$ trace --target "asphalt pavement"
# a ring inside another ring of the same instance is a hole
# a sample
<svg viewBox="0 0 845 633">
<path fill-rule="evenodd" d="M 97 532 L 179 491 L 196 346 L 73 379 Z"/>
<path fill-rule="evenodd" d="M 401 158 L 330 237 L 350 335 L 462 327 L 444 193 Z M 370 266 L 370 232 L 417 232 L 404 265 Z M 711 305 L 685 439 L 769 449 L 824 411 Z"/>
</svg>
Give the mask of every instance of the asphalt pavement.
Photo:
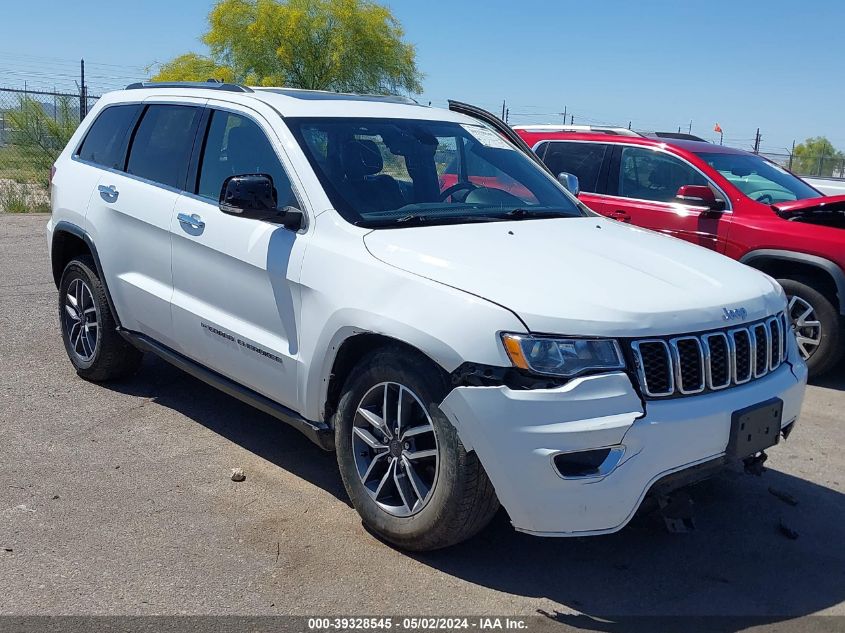
<svg viewBox="0 0 845 633">
<path fill-rule="evenodd" d="M 809 388 L 800 423 L 788 440 L 769 451 L 768 471 L 760 478 L 731 471 L 692 489 L 697 529 L 687 534 L 669 534 L 656 514 L 642 514 L 618 534 L 593 538 L 543 539 L 514 533 L 504 512 L 472 541 L 434 554 L 409 555 L 386 546 L 366 531 L 345 495 L 333 455 L 321 451 L 296 431 L 149 356 L 138 375 L 129 381 L 102 386 L 78 379 L 66 357 L 57 325 L 57 294 L 49 270 L 44 233 L 47 215 L 0 215 L 0 614 L 435 614 L 550 615 L 568 623 L 584 622 L 579 616 L 686 615 L 760 615 L 777 622 L 815 613 L 845 615 L 845 451 L 845 368 Z M 229 470 L 243 467 L 247 481 L 233 483 Z"/>
</svg>

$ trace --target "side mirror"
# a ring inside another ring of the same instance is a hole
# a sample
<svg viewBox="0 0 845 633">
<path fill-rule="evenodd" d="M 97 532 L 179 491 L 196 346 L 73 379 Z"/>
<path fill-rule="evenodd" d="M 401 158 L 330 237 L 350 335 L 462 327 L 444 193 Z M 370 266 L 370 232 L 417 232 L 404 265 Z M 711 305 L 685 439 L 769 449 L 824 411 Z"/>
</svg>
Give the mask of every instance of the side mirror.
<svg viewBox="0 0 845 633">
<path fill-rule="evenodd" d="M 725 201 L 716 198 L 715 194 L 710 187 L 702 185 L 684 185 L 678 188 L 675 198 L 679 201 L 690 206 L 702 206 L 714 211 L 723 211 L 725 208 Z"/>
<path fill-rule="evenodd" d="M 283 209 L 278 208 L 277 192 L 273 184 L 272 177 L 266 174 L 244 174 L 229 177 L 224 181 L 221 191 L 219 202 L 219 208 L 224 213 L 241 217 L 278 223 L 292 230 L 297 230 L 302 227 L 303 217 L 302 211 L 293 207 L 287 206 Z"/>
<path fill-rule="evenodd" d="M 573 174 L 565 172 L 560 172 L 557 177 L 558 182 L 561 184 L 573 195 L 577 197 L 580 193 L 580 187 L 578 178 Z"/>
</svg>

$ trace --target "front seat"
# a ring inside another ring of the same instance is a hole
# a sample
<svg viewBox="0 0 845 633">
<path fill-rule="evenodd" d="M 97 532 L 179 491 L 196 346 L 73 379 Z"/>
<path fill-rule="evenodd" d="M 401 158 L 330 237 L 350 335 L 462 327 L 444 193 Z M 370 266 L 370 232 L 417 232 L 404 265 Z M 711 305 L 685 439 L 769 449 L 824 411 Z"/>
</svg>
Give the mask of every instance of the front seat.
<svg viewBox="0 0 845 633">
<path fill-rule="evenodd" d="M 676 170 L 668 163 L 664 161 L 657 161 L 652 165 L 652 170 L 648 177 L 652 198 L 662 201 L 670 201 L 674 198 L 679 186 Z"/>
<path fill-rule="evenodd" d="M 398 209 L 406 204 L 398 183 L 394 178 L 386 174 L 380 174 L 384 166 L 382 156 L 376 143 L 371 140 L 358 140 L 352 139 L 343 145 L 341 151 L 341 163 L 344 173 L 344 181 L 362 211 L 388 211 Z"/>
</svg>

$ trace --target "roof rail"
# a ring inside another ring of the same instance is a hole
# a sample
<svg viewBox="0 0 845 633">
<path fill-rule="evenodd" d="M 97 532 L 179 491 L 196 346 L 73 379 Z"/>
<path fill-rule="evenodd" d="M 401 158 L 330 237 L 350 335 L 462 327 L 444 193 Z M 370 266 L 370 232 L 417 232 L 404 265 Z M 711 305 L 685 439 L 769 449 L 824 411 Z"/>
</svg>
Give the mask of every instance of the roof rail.
<svg viewBox="0 0 845 633">
<path fill-rule="evenodd" d="M 168 88 L 186 88 L 209 89 L 230 92 L 237 92 L 250 93 L 254 91 L 251 88 L 236 84 L 224 83 L 211 79 L 205 82 L 191 81 L 155 82 L 138 82 L 130 84 L 126 87 L 126 90 L 143 89 Z"/>
<path fill-rule="evenodd" d="M 622 127 L 606 126 L 578 125 L 550 124 L 546 124 L 530 125 L 517 125 L 513 126 L 514 129 L 529 132 L 561 132 L 584 133 L 590 133 L 637 137 L 643 136 L 642 135 L 630 129 Z"/>
<path fill-rule="evenodd" d="M 661 138 L 665 138 L 679 140 L 685 140 L 707 142 L 706 139 L 700 137 L 692 134 L 679 132 L 664 132 L 657 131 L 644 134 L 650 137 Z"/>
<path fill-rule="evenodd" d="M 414 98 L 398 95 L 339 92 L 324 90 L 317 90 L 281 87 L 257 87 L 256 90 L 263 92 L 270 92 L 296 98 L 307 100 L 348 100 L 371 101 L 403 104 L 412 105 L 420 105 Z"/>
</svg>

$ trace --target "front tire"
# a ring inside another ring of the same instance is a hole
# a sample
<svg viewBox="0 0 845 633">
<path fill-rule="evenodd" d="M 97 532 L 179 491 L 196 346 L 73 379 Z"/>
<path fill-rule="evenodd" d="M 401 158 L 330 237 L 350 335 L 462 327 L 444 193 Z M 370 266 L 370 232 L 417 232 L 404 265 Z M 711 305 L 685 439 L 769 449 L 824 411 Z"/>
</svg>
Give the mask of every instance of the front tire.
<svg viewBox="0 0 845 633">
<path fill-rule="evenodd" d="M 366 526 L 381 538 L 404 549 L 422 551 L 446 547 L 471 537 L 489 523 L 499 506 L 493 487 L 476 455 L 465 450 L 454 428 L 437 405 L 447 393 L 447 383 L 441 372 L 426 358 L 413 351 L 395 347 L 375 351 L 362 360 L 346 381 L 335 418 L 335 437 L 338 465 L 347 493 Z"/>
<path fill-rule="evenodd" d="M 71 260 L 65 267 L 59 286 L 59 314 L 62 336 L 66 351 L 79 376 L 90 381 L 104 381 L 122 378 L 135 372 L 140 364 L 142 353 L 125 341 L 118 333 L 116 323 L 108 304 L 105 289 L 97 275 L 94 263 L 90 256 L 80 256 Z"/>
<path fill-rule="evenodd" d="M 842 357 L 845 347 L 843 343 L 842 320 L 835 305 L 824 295 L 814 288 L 811 281 L 803 279 L 778 279 L 788 298 L 788 315 L 796 333 L 800 353 L 807 363 L 810 377 L 820 376 L 833 368 Z"/>
</svg>

